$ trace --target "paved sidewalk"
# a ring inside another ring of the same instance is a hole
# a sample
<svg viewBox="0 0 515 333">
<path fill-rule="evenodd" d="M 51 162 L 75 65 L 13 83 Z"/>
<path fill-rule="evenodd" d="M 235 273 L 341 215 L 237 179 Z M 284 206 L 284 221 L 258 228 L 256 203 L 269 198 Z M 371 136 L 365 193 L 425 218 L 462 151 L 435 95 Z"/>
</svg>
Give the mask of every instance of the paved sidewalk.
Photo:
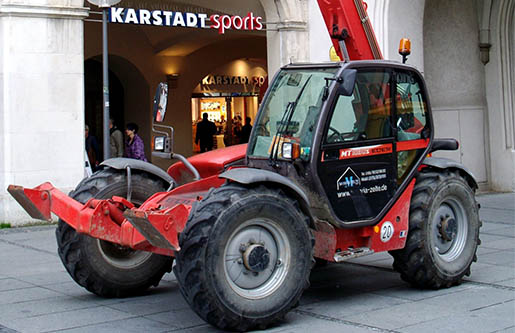
<svg viewBox="0 0 515 333">
<path fill-rule="evenodd" d="M 332 264 L 312 272 L 311 285 L 302 298 L 300 306 L 290 313 L 282 324 L 267 331 L 275 332 L 440 332 L 515 332 L 515 193 L 503 194 L 486 194 L 479 196 L 481 218 L 484 222 L 481 232 L 482 243 L 478 251 L 478 262 L 472 265 L 472 273 L 461 286 L 435 291 L 412 289 L 391 268 L 392 260 L 388 254 L 378 254 L 353 260 L 345 264 Z M 55 226 L 0 230 L 0 333 L 15 332 L 215 332 L 214 328 L 206 324 L 192 312 L 181 296 L 174 275 L 167 274 L 159 286 L 150 290 L 146 296 L 122 299 L 103 299 L 91 294 L 71 280 L 56 254 Z"/>
</svg>

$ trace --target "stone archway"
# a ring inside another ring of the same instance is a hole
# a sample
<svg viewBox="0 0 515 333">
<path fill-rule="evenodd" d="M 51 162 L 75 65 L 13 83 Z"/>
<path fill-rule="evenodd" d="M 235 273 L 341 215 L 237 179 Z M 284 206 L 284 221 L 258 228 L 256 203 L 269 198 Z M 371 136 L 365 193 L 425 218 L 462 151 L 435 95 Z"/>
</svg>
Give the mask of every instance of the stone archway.
<svg viewBox="0 0 515 333">
<path fill-rule="evenodd" d="M 168 108 L 164 124 L 173 126 L 175 130 L 175 134 L 174 151 L 189 157 L 193 153 L 191 141 L 192 133 L 191 102 L 192 93 L 194 89 L 206 75 L 210 73 L 217 68 L 231 61 L 243 58 L 251 58 L 266 59 L 266 39 L 263 37 L 255 37 L 221 41 L 199 49 L 185 57 L 180 67 L 177 72 L 178 76 L 176 80 L 169 90 L 168 103 Z M 163 168 L 167 168 L 171 162 L 156 158 L 152 162 Z"/>
<path fill-rule="evenodd" d="M 103 161 L 103 94 L 102 87 L 103 89 L 102 61 L 100 57 L 87 59 L 84 63 L 84 117 L 85 123 L 89 128 L 89 134 L 95 136 L 98 142 L 99 154 L 96 160 Z M 118 77 L 113 71 L 109 71 L 109 80 L 110 116 L 114 119 L 117 126 L 123 126 L 124 122 L 124 89 Z"/>
<path fill-rule="evenodd" d="M 148 159 L 150 156 L 150 140 L 151 136 L 150 129 L 150 92 L 151 90 L 147 81 L 139 69 L 131 62 L 123 57 L 114 55 L 110 55 L 109 60 L 110 82 L 110 114 L 114 119 L 117 126 L 123 131 L 125 124 L 131 122 L 137 123 L 140 129 L 139 133 L 145 144 L 145 151 Z M 101 84 L 102 80 L 100 55 L 86 60 L 85 65 L 86 90 L 85 94 L 86 100 L 85 116 L 86 120 L 95 123 L 98 128 L 97 133 L 97 137 L 100 143 L 102 142 L 102 132 L 101 128 L 103 120 L 101 116 L 102 112 L 102 97 Z M 94 81 L 87 85 L 90 80 Z"/>
</svg>

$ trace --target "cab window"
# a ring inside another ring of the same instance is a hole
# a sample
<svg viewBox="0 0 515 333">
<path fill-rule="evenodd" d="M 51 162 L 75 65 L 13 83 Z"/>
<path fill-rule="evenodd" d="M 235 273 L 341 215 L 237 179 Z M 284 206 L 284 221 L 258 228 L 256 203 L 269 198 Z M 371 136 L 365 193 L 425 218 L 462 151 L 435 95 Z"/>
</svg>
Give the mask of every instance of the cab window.
<svg viewBox="0 0 515 333">
<path fill-rule="evenodd" d="M 427 120 L 426 117 L 426 107 L 425 98 L 420 85 L 414 73 L 410 72 L 398 72 L 396 75 L 396 101 L 397 119 L 398 141 L 416 140 L 422 138 L 422 132 L 426 125 Z"/>
<path fill-rule="evenodd" d="M 346 96 L 340 95 L 337 99 L 328 129 L 326 135 L 326 143 L 336 143 L 359 140 L 384 138 L 392 136 L 391 115 L 391 76 L 389 72 L 379 71 L 357 72 L 356 81 L 352 96 Z"/>
<path fill-rule="evenodd" d="M 324 89 L 327 78 L 333 78 L 338 71 L 338 67 L 329 67 L 327 68 L 315 68 L 281 69 L 272 84 L 264 101 L 254 126 L 255 128 L 253 136 L 249 144 L 249 156 L 264 158 L 270 157 L 275 145 L 279 146 L 278 157 L 282 154 L 279 142 L 295 142 L 300 143 L 301 159 L 308 160 L 311 152 L 311 147 L 314 135 L 316 121 L 319 117 Z M 276 140 L 279 135 L 280 139 Z"/>
<path fill-rule="evenodd" d="M 397 140 L 399 142 L 422 139 L 426 138 L 424 134 L 427 123 L 427 107 L 422 86 L 416 73 L 407 71 L 399 71 L 395 73 L 395 102 L 396 118 Z M 397 152 L 397 168 L 398 184 L 402 183 L 424 150 L 420 148 L 418 149 L 402 150 Z"/>
</svg>

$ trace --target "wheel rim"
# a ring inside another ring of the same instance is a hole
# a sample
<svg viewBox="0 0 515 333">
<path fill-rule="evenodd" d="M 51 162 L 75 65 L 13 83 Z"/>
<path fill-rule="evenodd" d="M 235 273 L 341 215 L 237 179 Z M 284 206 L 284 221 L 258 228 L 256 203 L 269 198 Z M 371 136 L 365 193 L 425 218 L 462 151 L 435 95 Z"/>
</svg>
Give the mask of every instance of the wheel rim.
<svg viewBox="0 0 515 333">
<path fill-rule="evenodd" d="M 230 236 L 224 250 L 224 268 L 226 279 L 231 288 L 241 296 L 250 299 L 258 299 L 266 297 L 278 289 L 282 284 L 289 270 L 291 257 L 290 244 L 284 229 L 272 220 L 264 218 L 256 218 L 241 224 Z"/>
<path fill-rule="evenodd" d="M 118 268 L 123 269 L 131 269 L 137 267 L 143 263 L 151 257 L 152 253 L 150 252 L 141 251 L 133 250 L 127 247 L 122 246 L 109 242 L 101 240 L 98 240 L 97 243 L 101 254 L 106 261 L 112 265 Z"/>
<path fill-rule="evenodd" d="M 432 240 L 432 245 L 437 255 L 445 261 L 450 262 L 459 257 L 465 248 L 468 232 L 468 219 L 464 206 L 455 198 L 448 198 L 442 202 L 434 215 L 432 223 L 432 231 L 433 235 Z"/>
<path fill-rule="evenodd" d="M 142 264 L 146 261 L 152 256 L 151 252 L 142 251 L 134 250 L 130 248 L 106 241 L 97 238 L 97 244 L 99 251 L 104 259 L 111 265 L 120 269 L 132 269 L 137 267 Z M 133 202 L 137 208 L 143 203 L 139 200 L 134 200 Z M 120 195 L 124 197 L 126 195 L 122 194 Z"/>
</svg>

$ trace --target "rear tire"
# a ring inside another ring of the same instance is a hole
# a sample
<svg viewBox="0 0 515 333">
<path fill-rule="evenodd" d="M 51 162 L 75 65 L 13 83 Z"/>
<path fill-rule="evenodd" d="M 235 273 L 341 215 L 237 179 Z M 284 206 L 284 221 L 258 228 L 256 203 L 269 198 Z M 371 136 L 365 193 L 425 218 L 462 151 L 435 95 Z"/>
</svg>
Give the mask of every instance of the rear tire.
<svg viewBox="0 0 515 333">
<path fill-rule="evenodd" d="M 69 274 L 77 283 L 93 293 L 105 297 L 126 297 L 140 294 L 151 286 L 157 286 L 163 275 L 171 270 L 173 258 L 142 251 L 138 251 L 82 234 L 77 233 L 74 229 L 63 221 L 59 220 L 56 232 L 59 256 Z M 84 203 L 91 198 L 105 199 L 114 196 L 126 197 L 127 189 L 127 181 L 125 173 L 112 169 L 104 169 L 83 180 L 70 195 L 75 200 Z M 132 202 L 139 205 L 156 192 L 161 192 L 166 190 L 164 183 L 143 173 L 137 173 L 133 171 L 132 178 Z"/>
<path fill-rule="evenodd" d="M 418 287 L 436 289 L 459 284 L 465 275 L 470 275 L 470 266 L 476 259 L 476 251 L 479 244 L 479 231 L 481 223 L 479 219 L 478 205 L 475 200 L 474 193 L 464 178 L 457 172 L 446 171 L 442 172 L 423 170 L 418 174 L 412 197 L 410 208 L 409 230 L 405 248 L 390 252 L 394 258 L 394 269 L 401 273 L 402 279 Z"/>
<path fill-rule="evenodd" d="M 262 187 L 255 189 L 248 189 L 238 185 L 226 185 L 211 191 L 203 200 L 194 206 L 185 229 L 180 235 L 179 240 L 181 249 L 177 254 L 174 272 L 179 282 L 181 292 L 194 311 L 201 317 L 212 325 L 225 330 L 244 331 L 256 328 L 265 328 L 283 318 L 298 302 L 304 290 L 308 287 L 310 270 L 314 262 L 313 255 L 314 239 L 308 227 L 308 219 L 300 210 L 296 202 L 287 198 L 283 192 Z"/>
</svg>

